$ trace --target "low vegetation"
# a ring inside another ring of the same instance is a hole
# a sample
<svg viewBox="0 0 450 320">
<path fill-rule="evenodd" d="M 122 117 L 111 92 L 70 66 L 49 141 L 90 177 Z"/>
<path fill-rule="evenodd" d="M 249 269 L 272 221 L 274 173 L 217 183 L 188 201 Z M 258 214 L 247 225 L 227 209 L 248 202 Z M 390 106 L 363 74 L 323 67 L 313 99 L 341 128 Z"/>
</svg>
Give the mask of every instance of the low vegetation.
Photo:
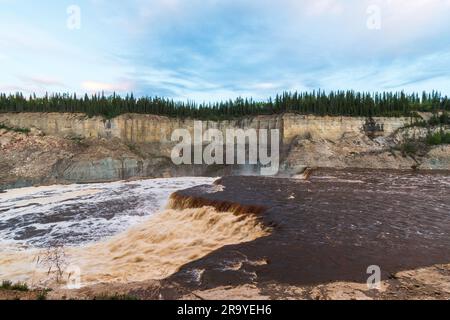
<svg viewBox="0 0 450 320">
<path fill-rule="evenodd" d="M 27 128 L 17 128 L 8 126 L 4 124 L 0 123 L 0 129 L 2 129 L 8 131 L 20 133 L 27 134 L 31 132 L 31 130 Z"/>
<path fill-rule="evenodd" d="M 36 294 L 36 300 L 47 300 L 48 294 L 51 290 L 49 289 L 41 289 L 43 290 L 38 290 Z"/>
<path fill-rule="evenodd" d="M 415 121 L 414 121 L 409 125 L 405 127 L 417 127 L 430 128 L 440 126 L 450 125 L 450 116 L 448 112 L 444 111 L 440 113 L 434 113 L 432 117 L 427 121 L 428 120 L 423 120 L 420 116 L 416 115 L 414 115 L 414 117 Z"/>
<path fill-rule="evenodd" d="M 410 140 L 411 141 L 407 141 L 400 145 L 400 151 L 402 152 L 403 156 L 412 156 L 417 154 L 421 149 L 422 145 L 418 141 L 414 141 Z"/>
<path fill-rule="evenodd" d="M 441 114 L 434 114 L 432 118 L 428 121 L 428 124 L 431 126 L 437 126 L 450 125 L 450 114 L 449 116 L 448 112 L 444 112 Z"/>
<path fill-rule="evenodd" d="M 14 284 L 10 281 L 3 281 L 0 286 L 0 290 L 8 290 L 13 291 L 28 292 L 29 290 L 29 289 L 26 283 L 16 283 Z"/>
<path fill-rule="evenodd" d="M 127 300 L 132 301 L 137 300 L 141 300 L 136 296 L 128 294 L 117 294 L 117 293 L 112 295 L 110 294 L 103 294 L 95 297 L 94 300 L 103 301 L 108 301 L 113 300 L 111 301 Z"/>
<path fill-rule="evenodd" d="M 425 138 L 418 139 L 414 139 L 409 137 L 404 137 L 405 142 L 401 144 L 399 149 L 403 152 L 404 155 L 413 155 L 422 150 L 426 149 L 427 147 L 441 145 L 446 144 L 450 144 L 450 131 L 447 129 L 450 124 L 450 117 L 449 112 L 446 111 L 438 113 L 434 113 L 432 117 L 428 121 L 424 120 L 419 120 L 406 127 L 419 127 L 428 129 L 428 133 Z"/>
<path fill-rule="evenodd" d="M 410 138 L 406 138 L 405 141 L 395 148 L 393 149 L 400 151 L 403 156 L 411 156 L 413 157 L 417 155 L 425 155 L 430 149 L 430 147 L 447 144 L 450 144 L 450 132 L 445 132 L 442 130 L 435 132 L 430 132 L 425 138 L 417 139 Z"/>
<path fill-rule="evenodd" d="M 445 132 L 442 130 L 435 133 L 431 133 L 428 135 L 426 140 L 428 145 L 434 146 L 439 145 L 446 144 L 450 144 L 450 132 Z"/>
<path fill-rule="evenodd" d="M 422 156 L 426 154 L 430 149 L 432 147 L 441 145 L 450 144 L 450 132 L 442 125 L 440 129 L 435 127 L 431 127 L 428 123 L 427 125 L 428 129 L 428 134 L 419 138 L 415 137 L 417 136 L 412 137 L 408 135 L 403 136 L 403 142 L 393 149 L 401 152 L 403 156 L 409 156 L 413 157 L 417 155 Z"/>
<path fill-rule="evenodd" d="M 29 288 L 27 284 L 22 282 L 14 283 L 10 281 L 2 281 L 0 284 L 0 291 L 2 299 L 11 300 L 47 300 L 48 294 L 51 290 L 51 289 L 42 288 L 34 289 Z"/>
</svg>

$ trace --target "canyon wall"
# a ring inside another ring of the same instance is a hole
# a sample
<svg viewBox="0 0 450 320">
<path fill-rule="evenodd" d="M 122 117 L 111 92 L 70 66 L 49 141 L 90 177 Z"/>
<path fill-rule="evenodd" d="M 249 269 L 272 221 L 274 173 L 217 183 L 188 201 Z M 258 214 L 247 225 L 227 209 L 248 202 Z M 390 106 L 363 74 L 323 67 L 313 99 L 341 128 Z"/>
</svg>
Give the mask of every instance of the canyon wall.
<svg viewBox="0 0 450 320">
<path fill-rule="evenodd" d="M 180 176 L 219 176 L 233 174 L 260 174 L 260 168 L 247 166 L 199 165 L 174 165 L 170 158 L 173 148 L 178 142 L 171 141 L 172 133 L 177 129 L 186 129 L 193 137 L 195 121 L 149 115 L 127 114 L 109 120 L 101 117 L 88 117 L 83 114 L 53 113 L 0 113 L 0 124 L 4 124 L 4 129 L 0 129 L 0 189 L 40 184 L 94 182 L 102 182 L 129 179 Z M 405 136 L 424 137 L 427 133 L 424 128 L 404 128 L 411 122 L 411 118 L 374 118 L 376 128 L 384 128 L 371 135 L 366 126 L 367 118 L 345 117 L 322 117 L 307 115 L 286 114 L 282 115 L 249 117 L 227 121 L 202 121 L 203 132 L 209 129 L 218 129 L 225 134 L 228 129 L 280 129 L 280 174 L 294 175 L 309 167 L 356 168 L 407 169 L 413 168 L 450 170 L 450 146 L 436 146 L 412 155 L 401 149 Z M 27 135 L 7 128 L 25 128 L 31 131 Z"/>
<path fill-rule="evenodd" d="M 188 129 L 193 135 L 194 129 L 194 120 L 182 120 L 150 115 L 126 114 L 110 120 L 99 117 L 90 118 L 82 114 L 34 113 L 0 114 L 0 123 L 4 123 L 12 127 L 27 128 L 36 128 L 48 135 L 64 137 L 97 138 L 118 138 L 127 143 L 169 143 L 174 129 Z M 276 116 L 259 116 L 227 121 L 203 121 L 203 130 L 218 129 L 223 132 L 227 129 L 280 129 L 283 142 L 289 143 L 298 136 L 307 136 L 316 139 L 338 140 L 346 134 L 358 134 L 362 132 L 367 118 L 343 117 L 330 117 L 304 116 L 291 114 Z M 376 122 L 384 125 L 383 135 L 388 136 L 411 122 L 410 118 L 375 118 Z"/>
</svg>

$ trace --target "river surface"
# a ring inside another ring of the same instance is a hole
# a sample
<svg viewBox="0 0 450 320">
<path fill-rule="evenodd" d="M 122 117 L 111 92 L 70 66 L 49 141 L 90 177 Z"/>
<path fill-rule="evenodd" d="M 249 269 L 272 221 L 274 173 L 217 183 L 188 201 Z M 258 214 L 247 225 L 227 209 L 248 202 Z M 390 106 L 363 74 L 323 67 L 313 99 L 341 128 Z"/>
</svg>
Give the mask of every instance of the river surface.
<svg viewBox="0 0 450 320">
<path fill-rule="evenodd" d="M 174 280 L 188 287 L 214 288 L 218 286 L 237 285 L 252 283 L 281 283 L 291 285 L 304 285 L 342 281 L 366 282 L 368 266 L 380 266 L 383 280 L 402 270 L 409 270 L 450 262 L 450 172 L 414 172 L 367 170 L 318 170 L 306 181 L 302 179 L 230 176 L 218 180 L 210 178 L 175 178 L 101 184 L 56 186 L 11 190 L 0 195 L 0 246 L 20 250 L 3 254 L 0 260 L 0 278 L 28 280 L 35 251 L 55 244 L 68 246 L 73 262 L 82 267 L 90 284 L 96 281 L 121 282 L 160 279 Z M 166 206 L 172 193 L 171 209 L 159 214 Z"/>
<path fill-rule="evenodd" d="M 55 244 L 69 246 L 77 246 L 93 242 L 99 241 L 122 232 L 133 226 L 141 223 L 157 212 L 164 208 L 171 193 L 197 185 L 213 183 L 214 179 L 208 178 L 187 178 L 156 179 L 128 182 L 76 185 L 60 185 L 44 187 L 14 189 L 0 195 L 0 244 L 34 247 L 47 247 Z"/>
<path fill-rule="evenodd" d="M 177 199 L 199 206 L 206 204 L 222 209 L 229 208 L 244 212 L 256 212 L 265 225 L 272 228 L 271 235 L 248 243 L 223 248 L 198 261 L 193 262 L 176 275 L 178 281 L 189 281 L 189 275 L 196 270 L 205 270 L 200 285 L 214 287 L 232 283 L 239 284 L 252 281 L 285 283 L 295 285 L 323 283 L 335 281 L 353 281 L 365 283 L 368 277 L 367 270 L 369 266 L 380 266 L 384 280 L 399 271 L 450 263 L 450 174 L 446 172 L 413 172 L 369 170 L 320 170 L 313 173 L 309 181 L 290 179 L 259 177 L 225 177 L 218 181 L 215 187 L 201 186 L 178 192 Z"/>
</svg>

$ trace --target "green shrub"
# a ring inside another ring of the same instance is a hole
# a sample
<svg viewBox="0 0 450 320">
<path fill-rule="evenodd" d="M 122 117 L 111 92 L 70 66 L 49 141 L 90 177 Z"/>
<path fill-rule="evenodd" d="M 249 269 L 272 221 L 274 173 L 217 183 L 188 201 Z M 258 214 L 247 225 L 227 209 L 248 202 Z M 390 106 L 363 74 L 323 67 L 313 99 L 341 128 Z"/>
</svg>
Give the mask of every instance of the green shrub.
<svg viewBox="0 0 450 320">
<path fill-rule="evenodd" d="M 450 132 L 446 132 L 448 133 L 443 134 L 442 139 L 442 143 L 445 144 L 450 144 Z"/>
<path fill-rule="evenodd" d="M 18 283 L 14 284 L 10 281 L 3 281 L 0 287 L 0 289 L 4 290 L 8 290 L 25 292 L 29 291 L 28 285 L 25 283 Z"/>
<path fill-rule="evenodd" d="M 440 132 L 432 133 L 434 134 L 429 134 L 426 140 L 427 140 L 427 144 L 432 145 L 450 144 L 450 132 L 438 131 Z"/>
<path fill-rule="evenodd" d="M 429 125 L 432 126 L 436 126 L 441 124 L 440 117 L 436 115 L 433 115 L 433 116 L 428 122 Z"/>
<path fill-rule="evenodd" d="M 441 134 L 439 133 L 435 133 L 433 134 L 429 134 L 427 138 L 427 143 L 430 145 L 440 145 L 442 141 Z"/>
<path fill-rule="evenodd" d="M 405 155 L 412 155 L 417 153 L 419 149 L 418 144 L 412 141 L 408 141 L 401 145 L 401 152 Z"/>
<path fill-rule="evenodd" d="M 47 300 L 47 298 L 48 290 L 43 290 L 39 292 L 36 297 L 36 300 Z"/>
<path fill-rule="evenodd" d="M 441 115 L 440 120 L 441 124 L 450 124 L 450 117 L 448 113 L 446 112 L 445 112 Z"/>
<path fill-rule="evenodd" d="M 25 283 L 17 283 L 12 286 L 11 290 L 16 291 L 26 292 L 29 291 L 28 285 Z"/>
<path fill-rule="evenodd" d="M 428 126 L 428 122 L 424 120 L 421 120 L 417 121 L 411 126 L 416 127 L 426 127 Z"/>
<path fill-rule="evenodd" d="M 434 114 L 430 120 L 428 122 L 429 125 L 432 126 L 445 125 L 450 124 L 450 117 L 448 113 L 449 112 L 444 112 L 439 116 L 438 114 Z"/>
<path fill-rule="evenodd" d="M 12 286 L 13 285 L 11 281 L 2 281 L 0 288 L 1 289 L 6 290 L 10 290 Z"/>
</svg>

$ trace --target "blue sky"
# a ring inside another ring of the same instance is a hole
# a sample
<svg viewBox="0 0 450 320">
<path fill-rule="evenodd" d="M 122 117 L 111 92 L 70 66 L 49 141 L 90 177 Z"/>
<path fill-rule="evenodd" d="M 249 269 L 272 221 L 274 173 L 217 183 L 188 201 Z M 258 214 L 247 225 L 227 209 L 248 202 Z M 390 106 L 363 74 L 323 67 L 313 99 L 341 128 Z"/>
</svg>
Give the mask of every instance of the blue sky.
<svg viewBox="0 0 450 320">
<path fill-rule="evenodd" d="M 0 0 L 0 91 L 29 93 L 62 92 L 91 93 L 100 91 L 165 96 L 183 100 L 209 101 L 233 98 L 240 96 L 264 99 L 284 90 L 349 89 L 366 91 L 403 90 L 409 92 L 435 89 L 450 95 L 450 0 L 178 0 L 40 0 Z M 80 7 L 80 29 L 71 30 L 67 26 L 69 15 L 66 10 L 71 4 Z M 375 22 L 380 28 L 368 28 L 368 22 Z"/>
</svg>

